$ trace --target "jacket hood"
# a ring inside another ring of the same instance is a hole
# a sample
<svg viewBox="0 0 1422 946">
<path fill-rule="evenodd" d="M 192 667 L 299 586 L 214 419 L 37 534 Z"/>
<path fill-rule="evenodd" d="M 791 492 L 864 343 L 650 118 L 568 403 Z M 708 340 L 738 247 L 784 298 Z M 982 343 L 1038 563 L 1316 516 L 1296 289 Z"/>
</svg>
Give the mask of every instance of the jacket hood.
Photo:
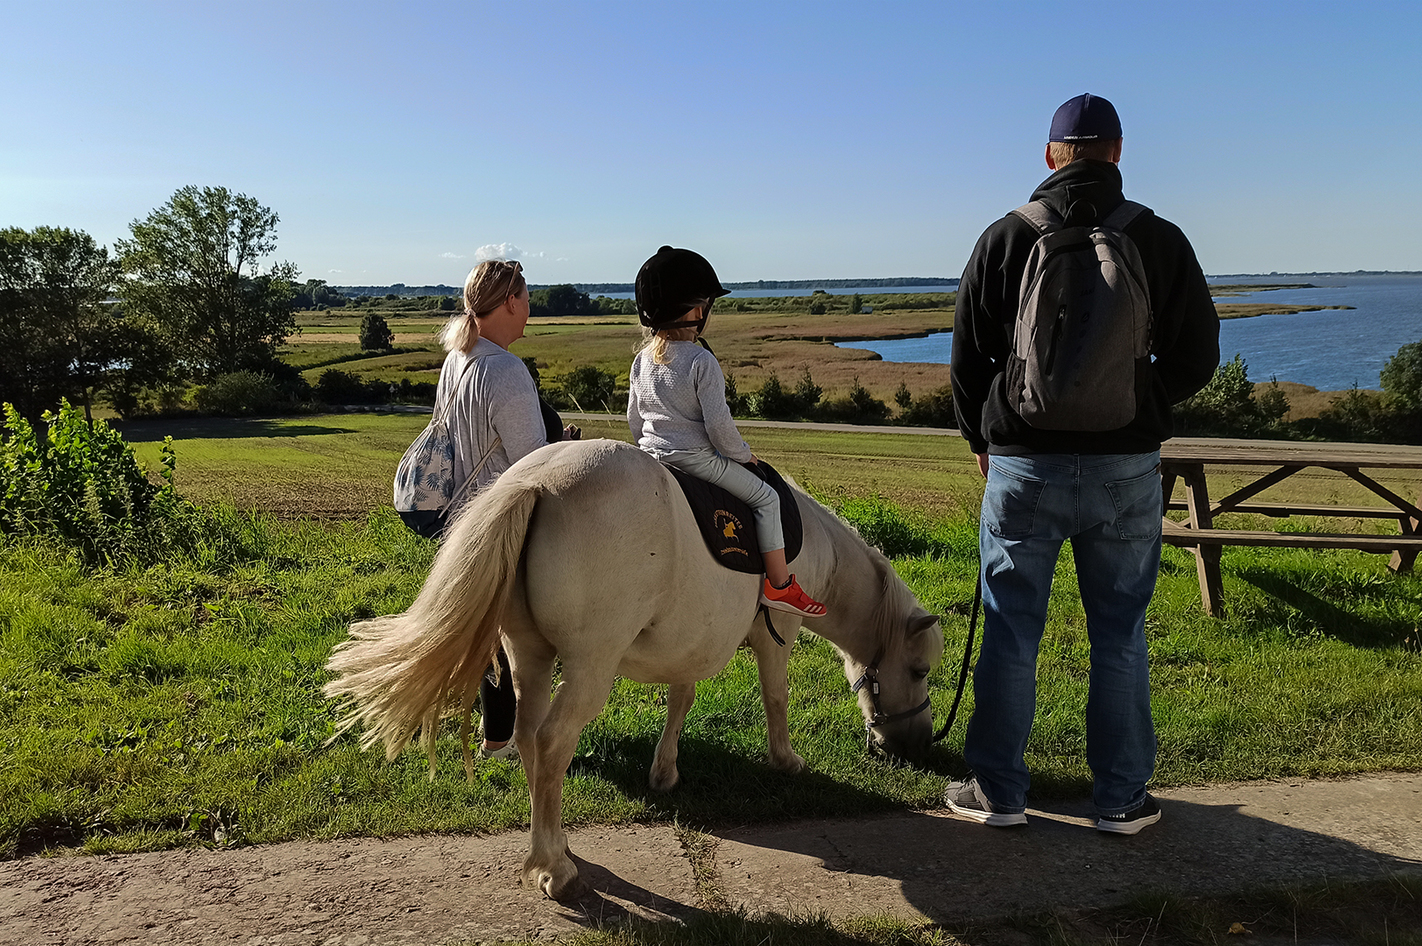
<svg viewBox="0 0 1422 946">
<path fill-rule="evenodd" d="M 1083 200 L 1090 202 L 1096 209 L 1098 220 L 1106 217 L 1124 201 L 1122 176 L 1118 166 L 1112 162 L 1086 159 L 1073 162 L 1058 170 L 1038 186 L 1031 199 L 1045 201 L 1058 216 L 1065 218 L 1068 210 L 1075 202 Z"/>
</svg>

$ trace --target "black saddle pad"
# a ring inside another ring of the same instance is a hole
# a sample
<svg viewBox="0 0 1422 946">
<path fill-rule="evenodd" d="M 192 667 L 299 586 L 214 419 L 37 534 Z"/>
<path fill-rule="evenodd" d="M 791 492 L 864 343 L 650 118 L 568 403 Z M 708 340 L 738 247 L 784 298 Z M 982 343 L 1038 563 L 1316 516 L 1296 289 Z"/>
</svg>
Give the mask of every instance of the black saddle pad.
<svg viewBox="0 0 1422 946">
<path fill-rule="evenodd" d="M 721 488 L 670 466 L 666 465 L 681 487 L 704 539 L 714 559 L 729 569 L 752 574 L 761 574 L 765 570 L 758 546 L 756 528 L 753 511 L 748 504 Z M 790 487 L 772 466 L 762 460 L 756 465 L 746 464 L 747 468 L 773 487 L 780 497 L 780 510 L 787 562 L 796 558 L 803 544 L 803 528 L 799 509 Z"/>
</svg>

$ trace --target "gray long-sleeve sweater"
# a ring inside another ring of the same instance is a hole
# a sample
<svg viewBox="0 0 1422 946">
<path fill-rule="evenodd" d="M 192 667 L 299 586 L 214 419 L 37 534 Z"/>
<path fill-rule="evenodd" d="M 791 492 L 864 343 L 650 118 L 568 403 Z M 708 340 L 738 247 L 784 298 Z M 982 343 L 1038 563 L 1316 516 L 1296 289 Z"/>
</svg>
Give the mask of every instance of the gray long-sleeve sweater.
<svg viewBox="0 0 1422 946">
<path fill-rule="evenodd" d="M 724 374 L 713 354 L 691 341 L 670 341 L 667 364 L 656 364 L 646 350 L 637 354 L 631 367 L 627 417 L 632 436 L 639 447 L 656 456 L 678 452 L 713 448 L 728 459 L 744 463 L 752 458 L 752 452 L 739 433 L 726 402 Z"/>
<path fill-rule="evenodd" d="M 481 337 L 468 355 L 451 351 L 442 367 L 436 393 L 436 410 L 448 402 L 447 422 L 455 447 L 454 479 L 457 490 L 463 486 L 497 437 L 501 441 L 460 499 L 465 502 L 528 453 L 547 444 L 546 429 L 540 412 L 537 389 L 529 372 L 520 357 Z"/>
</svg>

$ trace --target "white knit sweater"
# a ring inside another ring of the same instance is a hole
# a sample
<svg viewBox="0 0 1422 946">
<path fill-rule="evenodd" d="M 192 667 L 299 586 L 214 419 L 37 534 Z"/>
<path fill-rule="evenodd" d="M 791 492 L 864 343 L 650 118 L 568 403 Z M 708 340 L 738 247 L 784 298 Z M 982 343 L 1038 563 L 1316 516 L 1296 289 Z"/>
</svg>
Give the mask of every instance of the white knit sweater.
<svg viewBox="0 0 1422 946">
<path fill-rule="evenodd" d="M 637 354 L 631 367 L 627 415 L 630 430 L 638 446 L 655 456 L 678 452 L 713 448 L 728 459 L 743 462 L 750 460 L 753 453 L 738 432 L 725 398 L 725 378 L 713 354 L 691 341 L 670 341 L 667 364 L 656 364 L 646 350 Z"/>
</svg>

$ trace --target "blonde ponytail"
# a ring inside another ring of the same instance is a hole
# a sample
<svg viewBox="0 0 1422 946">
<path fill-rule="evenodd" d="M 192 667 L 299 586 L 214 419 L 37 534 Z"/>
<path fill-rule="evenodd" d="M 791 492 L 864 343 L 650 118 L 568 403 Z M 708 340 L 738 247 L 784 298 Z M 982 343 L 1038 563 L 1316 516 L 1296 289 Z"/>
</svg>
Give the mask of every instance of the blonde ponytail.
<svg viewBox="0 0 1422 946">
<path fill-rule="evenodd" d="M 519 295 L 526 287 L 521 265 L 518 261 L 488 260 L 475 267 L 467 277 L 464 289 L 464 311 L 450 319 L 441 331 L 439 340 L 446 351 L 468 353 L 479 340 L 480 332 L 477 319 L 497 309 L 511 296 Z"/>
</svg>

